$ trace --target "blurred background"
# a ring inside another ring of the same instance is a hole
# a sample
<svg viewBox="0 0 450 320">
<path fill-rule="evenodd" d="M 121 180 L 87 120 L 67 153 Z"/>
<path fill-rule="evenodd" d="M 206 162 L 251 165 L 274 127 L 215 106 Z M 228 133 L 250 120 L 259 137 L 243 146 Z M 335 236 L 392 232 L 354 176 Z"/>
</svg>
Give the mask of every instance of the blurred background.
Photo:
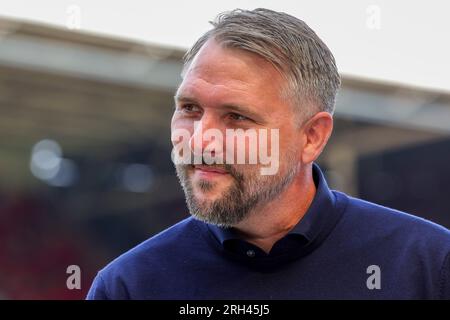
<svg viewBox="0 0 450 320">
<path fill-rule="evenodd" d="M 87 1 L 41 1 L 34 6 L 22 1 L 0 1 L 0 299 L 83 299 L 97 271 L 114 258 L 144 240 L 187 216 L 183 194 L 176 178 L 170 156 L 170 121 L 173 105 L 173 95 L 180 81 L 181 59 L 186 49 L 209 27 L 208 23 L 217 13 L 238 7 L 251 9 L 259 6 L 287 12 L 305 20 L 334 51 L 343 79 L 343 86 L 337 101 L 334 134 L 319 161 L 332 187 L 348 194 L 424 217 L 450 228 L 450 106 L 450 51 L 447 35 L 450 30 L 445 2 L 428 1 L 420 5 L 399 1 L 395 5 L 384 1 L 349 1 L 343 7 L 330 1 L 319 1 L 315 4 L 299 1 L 278 1 L 276 6 L 269 1 L 231 1 L 226 4 L 188 5 L 180 1 L 127 1 L 127 5 L 101 1 L 91 4 Z M 81 270 L 81 289 L 69 290 L 66 285 L 68 265 L 78 265 Z"/>
</svg>

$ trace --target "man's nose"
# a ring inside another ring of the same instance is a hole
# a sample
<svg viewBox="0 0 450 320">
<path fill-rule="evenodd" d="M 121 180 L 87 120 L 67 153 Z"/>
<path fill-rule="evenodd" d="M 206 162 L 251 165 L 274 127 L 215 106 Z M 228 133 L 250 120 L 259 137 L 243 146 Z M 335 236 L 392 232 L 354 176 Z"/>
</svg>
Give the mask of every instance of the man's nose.
<svg viewBox="0 0 450 320">
<path fill-rule="evenodd" d="M 216 156 L 222 154 L 223 150 L 223 135 L 220 127 L 218 121 L 211 116 L 206 116 L 204 115 L 201 120 L 194 123 L 194 130 L 189 142 L 190 148 L 193 154 L 197 156 L 203 156 L 205 152 L 209 154 L 207 155 Z"/>
</svg>

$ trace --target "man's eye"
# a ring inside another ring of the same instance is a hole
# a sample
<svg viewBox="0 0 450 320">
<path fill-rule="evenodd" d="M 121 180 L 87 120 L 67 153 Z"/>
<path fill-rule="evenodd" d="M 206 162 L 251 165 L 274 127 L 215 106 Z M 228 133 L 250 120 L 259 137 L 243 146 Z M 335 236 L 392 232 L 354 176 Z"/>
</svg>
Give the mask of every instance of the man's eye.
<svg viewBox="0 0 450 320">
<path fill-rule="evenodd" d="M 239 121 L 243 121 L 248 120 L 250 119 L 246 117 L 236 113 L 230 113 L 229 116 L 232 120 Z"/>
<path fill-rule="evenodd" d="M 187 105 L 182 105 L 180 106 L 180 110 L 183 112 L 189 113 L 198 112 L 199 110 L 200 109 L 196 106 L 191 104 L 185 104 Z"/>
</svg>

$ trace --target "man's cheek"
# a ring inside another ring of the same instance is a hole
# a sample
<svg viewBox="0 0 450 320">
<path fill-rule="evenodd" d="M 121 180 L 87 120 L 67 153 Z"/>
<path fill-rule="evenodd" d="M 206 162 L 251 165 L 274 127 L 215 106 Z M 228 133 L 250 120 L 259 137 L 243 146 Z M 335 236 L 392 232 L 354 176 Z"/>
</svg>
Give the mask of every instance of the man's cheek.
<svg viewBox="0 0 450 320">
<path fill-rule="evenodd" d="M 188 129 L 182 128 L 174 128 L 171 133 L 171 139 L 173 147 L 172 152 L 172 160 L 175 165 L 187 165 L 192 163 L 190 147 L 189 142 L 191 135 Z"/>
</svg>

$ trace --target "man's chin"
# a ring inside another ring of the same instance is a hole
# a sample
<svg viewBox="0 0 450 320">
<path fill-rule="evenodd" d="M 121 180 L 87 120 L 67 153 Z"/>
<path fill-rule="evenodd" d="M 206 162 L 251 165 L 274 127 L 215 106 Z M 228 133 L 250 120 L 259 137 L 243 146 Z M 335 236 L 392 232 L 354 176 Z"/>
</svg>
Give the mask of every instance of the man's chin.
<svg viewBox="0 0 450 320">
<path fill-rule="evenodd" d="M 223 193 L 222 193 L 215 189 L 209 190 L 208 191 L 200 190 L 201 189 L 197 187 L 195 188 L 194 189 L 194 193 L 195 201 L 199 204 L 206 206 L 212 205 L 214 202 L 218 201 L 223 197 Z"/>
</svg>

